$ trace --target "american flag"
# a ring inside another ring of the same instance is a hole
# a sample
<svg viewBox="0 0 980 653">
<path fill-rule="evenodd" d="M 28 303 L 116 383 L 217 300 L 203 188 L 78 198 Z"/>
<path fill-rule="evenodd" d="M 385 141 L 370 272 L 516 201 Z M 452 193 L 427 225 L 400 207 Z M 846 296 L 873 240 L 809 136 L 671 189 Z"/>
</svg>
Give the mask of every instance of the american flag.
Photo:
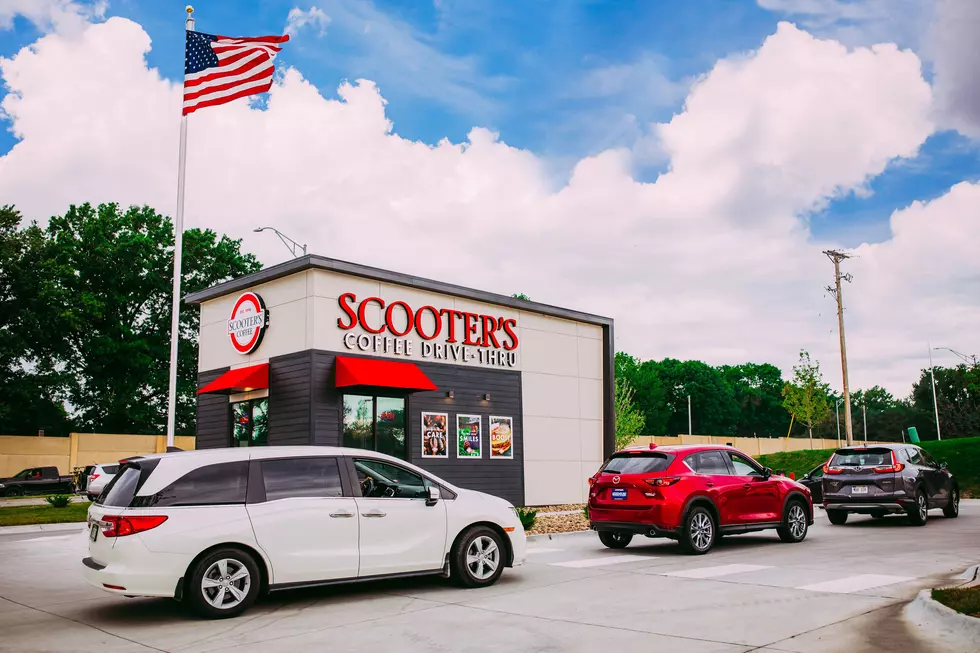
<svg viewBox="0 0 980 653">
<path fill-rule="evenodd" d="M 289 40 L 289 35 L 240 38 L 211 35 L 188 30 L 186 36 L 183 114 L 187 115 L 201 108 L 223 104 L 245 96 L 266 92 L 271 88 L 274 66 L 273 59 L 281 49 L 280 44 Z"/>
</svg>

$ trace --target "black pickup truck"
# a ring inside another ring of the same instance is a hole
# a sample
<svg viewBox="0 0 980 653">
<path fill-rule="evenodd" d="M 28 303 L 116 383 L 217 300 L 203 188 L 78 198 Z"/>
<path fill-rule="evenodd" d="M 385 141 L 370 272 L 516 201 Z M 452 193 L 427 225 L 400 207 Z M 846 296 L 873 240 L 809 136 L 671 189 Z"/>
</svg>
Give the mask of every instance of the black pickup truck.
<svg viewBox="0 0 980 653">
<path fill-rule="evenodd" d="M 30 494 L 38 494 L 71 493 L 75 490 L 72 476 L 61 476 L 57 467 L 53 466 L 26 468 L 10 478 L 0 478 L 0 496 L 22 496 Z"/>
</svg>

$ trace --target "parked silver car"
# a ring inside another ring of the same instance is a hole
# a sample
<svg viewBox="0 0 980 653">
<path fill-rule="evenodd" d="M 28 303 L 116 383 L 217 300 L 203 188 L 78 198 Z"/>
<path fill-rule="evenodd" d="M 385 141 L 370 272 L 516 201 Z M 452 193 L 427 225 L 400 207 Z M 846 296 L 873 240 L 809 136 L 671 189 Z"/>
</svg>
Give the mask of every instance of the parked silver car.
<svg viewBox="0 0 980 653">
<path fill-rule="evenodd" d="M 87 477 L 86 493 L 90 501 L 95 501 L 101 493 L 103 488 L 113 479 L 119 468 L 119 464 L 116 463 L 95 465 Z"/>
</svg>

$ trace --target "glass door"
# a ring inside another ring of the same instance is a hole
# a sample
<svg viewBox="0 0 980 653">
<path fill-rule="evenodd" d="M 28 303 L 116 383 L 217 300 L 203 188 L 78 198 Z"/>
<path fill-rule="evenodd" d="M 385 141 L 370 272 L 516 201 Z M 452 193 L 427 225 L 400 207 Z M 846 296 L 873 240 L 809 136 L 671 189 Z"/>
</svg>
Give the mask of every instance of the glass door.
<svg viewBox="0 0 980 653">
<path fill-rule="evenodd" d="M 268 398 L 262 398 L 232 403 L 232 446 L 263 446 L 268 444 Z"/>
<path fill-rule="evenodd" d="M 343 404 L 342 444 L 346 447 L 358 448 L 376 451 L 403 459 L 406 459 L 405 399 L 362 395 L 343 395 Z"/>
</svg>

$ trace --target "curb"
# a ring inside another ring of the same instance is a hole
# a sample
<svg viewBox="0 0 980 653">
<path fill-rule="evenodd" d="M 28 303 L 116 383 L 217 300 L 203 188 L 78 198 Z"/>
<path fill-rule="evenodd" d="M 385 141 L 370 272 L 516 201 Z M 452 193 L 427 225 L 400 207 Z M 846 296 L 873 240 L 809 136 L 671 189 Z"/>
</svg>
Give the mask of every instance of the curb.
<svg viewBox="0 0 980 653">
<path fill-rule="evenodd" d="M 967 581 L 967 583 L 977 580 L 980 575 L 980 565 L 975 565 L 970 567 L 960 575 L 953 578 L 956 580 Z"/>
<path fill-rule="evenodd" d="M 915 600 L 905 607 L 905 617 L 916 626 L 928 632 L 931 641 L 944 644 L 944 650 L 970 653 L 980 650 L 980 619 L 963 615 L 931 598 L 931 589 L 920 590 Z"/>
<path fill-rule="evenodd" d="M 88 522 L 68 522 L 66 523 L 42 524 L 0 527 L 0 535 L 10 535 L 26 533 L 47 532 L 72 531 L 82 531 Z"/>
<path fill-rule="evenodd" d="M 542 534 L 535 534 L 527 535 L 527 542 L 550 541 L 573 538 L 581 537 L 584 535 L 591 534 L 592 530 L 579 530 L 581 531 L 576 531 Z"/>
</svg>

